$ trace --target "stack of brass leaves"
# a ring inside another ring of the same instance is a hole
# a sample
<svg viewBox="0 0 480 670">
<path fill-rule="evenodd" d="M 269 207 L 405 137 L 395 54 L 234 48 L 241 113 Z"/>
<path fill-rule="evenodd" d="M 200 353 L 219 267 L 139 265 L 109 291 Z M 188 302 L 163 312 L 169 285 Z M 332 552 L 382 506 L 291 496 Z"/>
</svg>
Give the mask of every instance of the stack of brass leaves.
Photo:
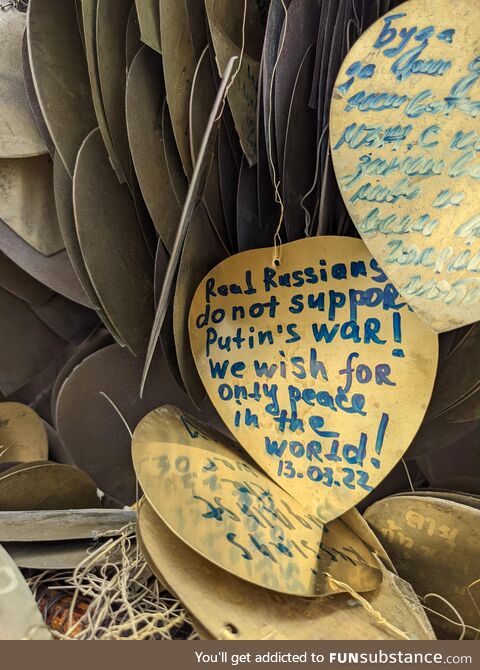
<svg viewBox="0 0 480 670">
<path fill-rule="evenodd" d="M 323 517 L 274 476 L 256 455 L 264 446 L 243 441 L 222 414 L 201 371 L 201 351 L 190 343 L 189 314 L 198 286 L 220 263 L 266 247 L 276 250 L 301 240 L 358 238 L 356 218 L 331 153 L 330 132 L 340 95 L 335 83 L 349 50 L 385 25 L 381 18 L 415 11 L 416 0 L 182 0 L 0 0 L 0 566 L 0 639 L 395 639 L 476 638 L 480 633 L 480 451 L 480 330 L 478 322 L 441 330 L 436 380 L 406 451 L 394 459 L 381 480 L 339 514 Z M 445 9 L 451 0 L 432 0 Z"/>
</svg>

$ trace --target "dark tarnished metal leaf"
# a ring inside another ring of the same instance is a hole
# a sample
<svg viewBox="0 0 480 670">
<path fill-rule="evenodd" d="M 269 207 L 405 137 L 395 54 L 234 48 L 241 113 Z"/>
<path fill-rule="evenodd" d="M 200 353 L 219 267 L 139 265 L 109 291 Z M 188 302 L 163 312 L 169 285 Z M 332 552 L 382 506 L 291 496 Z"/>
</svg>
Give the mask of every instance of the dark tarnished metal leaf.
<svg viewBox="0 0 480 670">
<path fill-rule="evenodd" d="M 58 396 L 63 384 L 77 366 L 86 358 L 97 351 L 114 343 L 111 336 L 104 328 L 100 328 L 87 338 L 79 345 L 74 353 L 61 368 L 56 377 L 51 394 L 51 411 L 54 422 L 56 426 L 56 412 Z"/>
<path fill-rule="evenodd" d="M 316 41 L 320 11 L 320 5 L 319 0 L 292 0 L 288 8 L 283 27 L 284 33 L 281 38 L 282 49 L 278 57 L 278 62 L 274 77 L 274 105 L 275 133 L 278 163 L 278 179 L 283 173 L 283 167 L 286 135 L 287 131 L 289 110 L 297 75 L 305 53 L 310 45 Z"/>
<path fill-rule="evenodd" d="M 75 0 L 77 20 L 77 23 L 79 28 L 80 34 L 84 48 L 85 48 L 84 29 L 83 15 L 82 8 L 83 0 Z"/>
<path fill-rule="evenodd" d="M 0 332 L 0 389 L 7 396 L 20 389 L 24 386 L 36 375 L 43 371 L 55 357 L 60 355 L 66 346 L 65 341 L 46 326 L 44 322 L 33 313 L 28 304 L 0 288 L 0 321 L 2 325 Z"/>
<path fill-rule="evenodd" d="M 32 311 L 54 332 L 67 342 L 73 344 L 79 344 L 95 331 L 99 327 L 100 323 L 98 318 L 94 311 L 67 299 L 63 296 L 59 294 L 53 294 L 47 301 L 40 305 L 36 304 L 31 305 Z"/>
<path fill-rule="evenodd" d="M 61 251 L 48 257 L 38 252 L 15 233 L 0 218 L 0 250 L 17 265 L 33 277 L 53 290 L 74 301 L 89 307 L 91 303 L 76 275 L 66 251 Z"/>
<path fill-rule="evenodd" d="M 93 103 L 97 121 L 102 137 L 113 167 L 119 180 L 123 183 L 126 178 L 116 150 L 114 147 L 111 134 L 108 125 L 105 107 L 102 95 L 98 62 L 97 43 L 97 18 L 98 0 L 82 0 L 81 5 L 83 21 L 83 28 L 86 59 Z"/>
<path fill-rule="evenodd" d="M 480 422 L 476 421 L 453 424 L 448 424 L 443 417 L 437 420 L 437 447 L 416 459 L 431 485 L 443 478 L 453 476 L 470 476 L 480 472 L 480 452 L 478 448 L 480 437 Z M 443 432 L 447 437 L 443 438 Z"/>
<path fill-rule="evenodd" d="M 77 467 L 45 461 L 39 461 L 15 466 L 0 476 L 0 511 L 48 510 L 90 508 L 97 506 L 100 502 L 97 493 L 97 487 L 89 476 Z"/>
<path fill-rule="evenodd" d="M 273 149 L 268 138 L 264 133 L 263 106 L 258 104 L 257 111 L 257 165 L 257 188 L 258 206 L 259 228 L 257 232 L 256 241 L 252 248 L 259 248 L 273 245 L 275 233 L 280 221 L 280 208 L 275 198 L 275 190 L 273 185 L 272 176 Z M 262 80 L 259 84 L 259 96 L 261 96 Z M 275 171 L 277 183 L 280 175 Z M 282 228 L 280 234 L 284 233 Z M 272 136 L 271 141 L 274 141 Z"/>
<path fill-rule="evenodd" d="M 188 325 L 188 317 L 192 301 L 196 290 L 203 277 L 216 265 L 229 255 L 227 251 L 209 221 L 203 205 L 199 204 L 195 210 L 186 236 L 178 271 L 173 304 L 173 326 L 178 363 L 185 388 L 197 407 L 201 405 L 205 396 L 205 390 L 197 372 L 191 349 Z"/>
<path fill-rule="evenodd" d="M 161 53 L 160 18 L 160 9 L 161 1 L 157 0 L 135 0 L 136 9 L 138 16 L 138 20 L 140 27 L 142 41 L 151 48 L 160 53 Z"/>
<path fill-rule="evenodd" d="M 473 494 L 480 497 L 480 477 L 471 477 L 464 475 L 462 476 L 454 476 L 438 479 L 433 482 L 433 485 L 443 488 L 468 494 Z"/>
<path fill-rule="evenodd" d="M 140 228 L 149 254 L 154 262 L 159 237 L 143 197 L 133 165 L 131 165 L 130 180 L 129 185 L 135 207 Z"/>
<path fill-rule="evenodd" d="M 380 17 L 381 5 L 382 0 L 363 0 L 362 6 L 361 25 L 361 32 L 362 32 L 369 28 L 371 24 L 375 22 Z"/>
<path fill-rule="evenodd" d="M 185 174 L 190 178 L 192 174 L 192 166 L 189 143 L 189 103 L 191 87 L 197 62 L 191 36 L 186 0 L 161 0 L 160 5 L 160 25 L 166 93 L 175 138 Z"/>
<path fill-rule="evenodd" d="M 57 432 L 45 419 L 43 422 L 48 435 L 49 459 L 55 462 L 63 464 L 74 465 L 73 459 L 71 457 L 60 438 Z M 53 418 L 49 419 L 53 422 Z"/>
<path fill-rule="evenodd" d="M 237 187 L 239 176 L 239 168 L 237 167 L 225 127 L 221 124 L 219 130 L 217 143 L 218 161 L 218 173 L 220 185 L 221 200 L 227 229 L 228 243 L 224 245 L 234 251 L 238 250 L 238 243 L 236 225 L 236 207 Z"/>
<path fill-rule="evenodd" d="M 236 213 L 238 248 L 240 252 L 251 249 L 256 247 L 259 228 L 260 228 L 258 209 L 257 174 L 257 169 L 258 165 L 250 167 L 245 157 L 244 157 L 241 164 L 238 184 L 237 199 L 237 211 Z"/>
<path fill-rule="evenodd" d="M 480 420 L 480 382 L 474 390 L 469 393 L 464 399 L 449 412 L 449 416 L 454 423 L 460 422 L 461 423 Z"/>
<path fill-rule="evenodd" d="M 52 421 L 49 404 L 50 402 L 50 393 L 54 383 L 56 375 L 65 360 L 71 355 L 74 345 L 67 345 L 61 351 L 59 356 L 50 360 L 44 368 L 35 374 L 21 387 L 8 395 L 5 399 L 9 401 L 21 403 L 27 405 L 36 411 L 43 420 L 48 422 Z M 29 351 L 25 355 L 30 355 Z M 54 356 L 58 353 L 54 351 Z"/>
<path fill-rule="evenodd" d="M 176 384 L 158 350 L 153 361 L 151 373 L 145 387 L 143 399 L 139 400 L 139 392 L 143 360 L 132 356 L 128 351 L 115 344 L 104 348 L 91 355 L 75 368 L 63 385 L 58 396 L 56 411 L 56 426 L 61 438 L 77 465 L 90 474 L 101 489 L 126 504 L 132 504 L 136 498 L 135 477 L 131 462 L 131 443 L 130 436 L 122 420 L 106 398 L 101 393 L 105 393 L 115 404 L 132 431 L 137 424 L 150 410 L 168 402 L 176 403 L 187 411 L 194 411 L 194 406 Z"/>
<path fill-rule="evenodd" d="M 327 103 L 325 98 L 326 94 L 328 71 L 332 48 L 338 48 L 338 46 L 333 47 L 333 38 L 337 17 L 343 3 L 334 3 L 327 3 L 327 13 L 325 17 L 325 24 L 322 37 L 318 44 L 317 48 L 319 51 L 321 45 L 321 58 L 319 67 L 316 75 L 318 79 L 317 123 L 317 141 L 321 140 L 324 130 L 323 122 L 324 114 L 324 108 Z M 319 176 L 321 180 L 323 166 L 320 165 L 320 171 Z M 319 58 L 320 54 L 316 57 Z"/>
<path fill-rule="evenodd" d="M 286 234 L 289 241 L 300 239 L 305 236 L 306 218 L 302 200 L 309 190 L 314 180 L 316 161 L 316 114 L 308 105 L 308 97 L 310 93 L 314 64 L 315 52 L 313 43 L 305 53 L 297 75 L 290 105 L 284 150 L 282 190 L 284 207 L 284 215 Z"/>
<path fill-rule="evenodd" d="M 59 157 L 55 153 L 54 164 L 54 189 L 56 208 L 58 220 L 67 252 L 76 274 L 92 306 L 112 334 L 120 341 L 120 338 L 102 306 L 87 270 L 80 246 L 75 219 L 73 203 L 73 182 Z"/>
<path fill-rule="evenodd" d="M 125 100 L 127 69 L 125 44 L 126 44 L 127 25 L 132 4 L 132 0 L 100 0 L 97 5 L 96 26 L 96 52 L 101 94 L 110 136 L 124 175 L 129 182 L 130 170 L 130 159 L 127 132 L 125 109 Z"/>
<path fill-rule="evenodd" d="M 37 281 L 12 261 L 2 252 L 0 252 L 0 286 L 13 295 L 30 304 L 42 304 L 52 297 L 53 292 L 43 284 Z"/>
<path fill-rule="evenodd" d="M 182 165 L 176 143 L 170 115 L 166 98 L 162 107 L 162 127 L 164 150 L 165 158 L 168 172 L 177 203 L 178 203 L 181 211 L 184 205 L 188 190 L 188 183 Z"/>
<path fill-rule="evenodd" d="M 433 419 L 455 408 L 460 410 L 459 405 L 466 400 L 470 399 L 478 392 L 480 385 L 480 324 L 473 324 L 464 331 L 460 340 L 447 355 L 444 363 L 438 375 L 427 413 L 427 419 Z"/>
<path fill-rule="evenodd" d="M 424 421 L 411 444 L 405 455 L 405 459 L 410 459 L 434 452 L 441 452 L 442 449 L 450 447 L 458 443 L 463 444 L 465 449 L 472 440 L 477 444 L 478 440 L 480 422 L 474 421 L 455 423 L 449 420 L 449 414 L 446 414 L 430 421 Z M 451 467 L 455 467 L 453 463 Z"/>
<path fill-rule="evenodd" d="M 381 483 L 372 490 L 356 507 L 362 513 L 371 505 L 377 501 L 401 492 L 411 492 L 412 488 L 424 487 L 428 485 L 428 479 L 419 466 L 416 461 L 410 460 L 407 463 L 401 462 L 394 466 L 390 472 Z"/>
<path fill-rule="evenodd" d="M 330 42 L 326 42 L 328 67 L 324 69 L 322 60 L 322 80 L 319 93 L 322 97 L 322 105 L 318 105 L 317 124 L 317 136 L 320 140 L 319 161 L 319 194 L 320 198 L 317 229 L 315 234 L 332 234 L 345 235 L 349 219 L 337 184 L 330 153 L 328 129 L 330 110 L 330 105 L 336 78 L 342 62 L 349 48 L 349 23 L 351 16 L 351 6 L 346 2 L 341 2 L 338 6 Z"/>
<path fill-rule="evenodd" d="M 189 28 L 193 47 L 197 61 L 201 56 L 208 42 L 207 31 L 207 21 L 204 3 L 196 0 L 185 0 L 187 13 L 188 14 Z"/>
<path fill-rule="evenodd" d="M 20 464 L 18 461 L 13 461 L 11 462 L 0 462 L 0 474 L 2 474 L 7 471 Z"/>
<path fill-rule="evenodd" d="M 262 95 L 258 97 L 262 105 L 262 115 L 264 126 L 264 135 L 267 139 L 267 144 L 270 137 L 272 144 L 272 158 L 275 166 L 278 166 L 278 162 L 275 133 L 274 116 L 271 112 L 272 106 L 274 99 L 274 74 L 275 64 L 277 60 L 286 13 L 292 0 L 272 0 L 270 4 L 265 33 L 265 37 L 263 47 L 261 67 L 261 87 Z M 329 3 L 324 2 L 323 7 Z"/>
<path fill-rule="evenodd" d="M 13 461 L 24 462 L 48 459 L 48 440 L 45 428 L 38 414 L 29 407 L 20 403 L 8 402 L 0 402 L 0 462 L 4 463 Z"/>
<path fill-rule="evenodd" d="M 172 248 L 181 212 L 181 208 L 174 194 L 165 156 L 164 137 L 162 122 L 162 112 L 165 96 L 161 56 L 146 46 L 142 46 L 134 59 L 129 72 L 127 82 L 126 107 L 128 134 L 133 163 L 143 197 L 156 229 L 168 250 Z"/>
<path fill-rule="evenodd" d="M 58 223 L 56 213 L 53 189 L 53 165 L 49 154 L 41 156 L 29 158 L 18 158 L 0 159 L 0 183 L 2 188 L 0 202 L 0 217 L 12 230 L 37 251 L 46 256 L 51 256 L 64 248 L 64 244 Z"/>
<path fill-rule="evenodd" d="M 141 39 L 140 27 L 135 2 L 131 8 L 127 25 L 125 50 L 126 48 L 126 57 L 127 73 L 128 73 L 134 58 L 143 45 Z"/>
<path fill-rule="evenodd" d="M 12 9 L 0 12 L 0 99 L 2 107 L 0 129 L 0 158 L 18 158 L 45 154 L 47 149 L 36 126 L 26 93 L 23 76 L 22 55 L 22 45 L 26 22 L 25 15 Z"/>
<path fill-rule="evenodd" d="M 309 106 L 314 109 L 317 109 L 319 95 L 320 73 L 322 63 L 323 47 L 325 39 L 328 13 L 333 3 L 325 2 L 321 3 L 320 11 L 315 49 L 315 60 L 314 71 L 309 102 Z"/>
<path fill-rule="evenodd" d="M 38 130 L 47 149 L 49 154 L 53 157 L 55 153 L 55 146 L 45 121 L 38 99 L 33 79 L 29 57 L 28 48 L 27 32 L 25 31 L 23 37 L 22 50 L 23 72 L 23 76 L 25 88 L 31 112 Z"/>
<path fill-rule="evenodd" d="M 33 78 L 38 99 L 49 131 L 62 160 L 72 178 L 77 154 L 85 137 L 96 125 L 96 120 L 89 82 L 87 65 L 77 20 L 75 0 L 30 0 L 27 17 L 27 31 L 29 55 Z"/>
<path fill-rule="evenodd" d="M 87 137 L 79 153 L 74 176 L 73 195 L 76 226 L 81 250 L 90 278 L 104 310 L 122 340 L 134 354 L 139 355 L 144 351 L 147 341 L 153 315 L 153 261 L 144 240 L 138 221 L 135 206 L 127 187 L 119 183 L 111 166 L 98 129 Z"/>
</svg>

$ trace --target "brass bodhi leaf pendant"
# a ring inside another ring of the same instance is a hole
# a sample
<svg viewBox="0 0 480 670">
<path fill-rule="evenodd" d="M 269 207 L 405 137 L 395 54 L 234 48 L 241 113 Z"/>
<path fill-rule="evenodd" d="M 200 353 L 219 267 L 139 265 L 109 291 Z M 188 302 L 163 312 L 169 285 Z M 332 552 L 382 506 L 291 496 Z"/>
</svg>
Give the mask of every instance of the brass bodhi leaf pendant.
<svg viewBox="0 0 480 670">
<path fill-rule="evenodd" d="M 480 34 L 478 29 L 479 5 L 469 0 L 410 0 L 384 16 L 358 40 L 343 63 L 335 85 L 330 115 L 330 137 L 333 162 L 340 189 L 351 217 L 370 250 L 402 295 L 429 327 L 438 332 L 449 331 L 480 319 L 480 221 L 478 202 L 480 196 L 479 127 Z"/>
<path fill-rule="evenodd" d="M 212 402 L 234 436 L 272 479 L 325 522 L 340 516 L 372 491 L 404 454 L 423 419 L 431 394 L 437 366 L 438 337 L 413 313 L 360 240 L 336 237 L 324 237 L 290 243 L 283 246 L 276 261 L 274 249 L 253 250 L 236 255 L 219 264 L 203 279 L 195 295 L 190 312 L 190 338 L 198 371 Z"/>
</svg>

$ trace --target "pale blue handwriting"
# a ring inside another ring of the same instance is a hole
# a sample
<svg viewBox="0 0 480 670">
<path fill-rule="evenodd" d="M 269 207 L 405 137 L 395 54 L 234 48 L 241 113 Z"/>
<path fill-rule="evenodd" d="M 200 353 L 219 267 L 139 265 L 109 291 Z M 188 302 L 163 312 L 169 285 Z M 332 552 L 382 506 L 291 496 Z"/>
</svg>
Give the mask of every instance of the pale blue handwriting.
<svg viewBox="0 0 480 670">
<path fill-rule="evenodd" d="M 469 219 L 465 222 L 459 225 L 455 231 L 455 236 L 463 239 L 465 245 L 470 245 L 477 240 L 480 236 L 480 214 L 476 214 Z"/>
<path fill-rule="evenodd" d="M 401 179 L 391 186 L 379 184 L 374 184 L 367 182 L 361 185 L 355 193 L 351 196 L 350 201 L 352 204 L 358 201 L 364 201 L 383 204 L 396 204 L 400 199 L 411 200 L 415 200 L 422 192 L 421 184 L 411 184 L 410 179 L 406 177 Z"/>
<path fill-rule="evenodd" d="M 471 100 L 470 98 L 455 98 L 448 96 L 442 100 L 433 98 L 433 91 L 429 89 L 419 93 L 411 99 L 405 109 L 405 115 L 410 118 L 418 118 L 426 114 L 432 115 L 441 114 L 448 117 L 452 111 L 457 110 L 471 117 L 476 117 L 480 111 L 480 101 Z"/>
<path fill-rule="evenodd" d="M 412 296 L 420 297 L 427 300 L 441 302 L 445 304 L 460 304 L 471 305 L 480 302 L 480 278 L 472 278 L 457 280 L 451 283 L 444 279 L 443 280 L 432 278 L 425 280 L 419 275 L 413 275 L 402 288 L 402 293 Z"/>
<path fill-rule="evenodd" d="M 445 209 L 451 207 L 459 207 L 465 197 L 465 193 L 461 192 L 454 192 L 449 189 L 442 189 L 438 194 L 432 204 L 432 206 L 438 209 Z"/>
<path fill-rule="evenodd" d="M 433 91 L 428 89 L 420 93 L 411 99 L 405 110 L 405 114 L 411 118 L 417 118 L 425 114 L 434 114 L 441 113 L 447 117 L 452 111 L 457 110 L 473 117 L 476 117 L 480 111 L 480 100 L 473 100 L 467 95 L 478 82 L 480 77 L 480 56 L 475 56 L 472 61 L 468 64 L 468 70 L 467 74 L 452 85 L 449 95 L 442 100 L 430 100 L 433 95 Z"/>
<path fill-rule="evenodd" d="M 355 109 L 361 112 L 381 112 L 387 110 L 402 110 L 406 117 L 413 119 L 426 115 L 432 115 L 441 114 L 448 117 L 452 111 L 457 110 L 473 117 L 477 116 L 480 111 L 480 100 L 472 100 L 468 97 L 456 97 L 449 95 L 442 99 L 435 98 L 433 89 L 425 89 L 414 96 L 400 95 L 395 93 L 358 91 L 348 99 L 345 108 L 346 113 Z"/>
<path fill-rule="evenodd" d="M 469 150 L 473 150 L 480 153 L 480 136 L 477 132 L 473 130 L 466 132 L 462 130 L 458 130 L 455 134 L 449 146 L 450 150 L 458 150 L 462 151 Z"/>
<path fill-rule="evenodd" d="M 407 95 L 400 95 L 396 93 L 383 92 L 368 92 L 364 90 L 357 92 L 348 99 L 344 111 L 349 112 L 356 108 L 361 112 L 369 112 L 373 111 L 380 112 L 387 110 L 398 110 L 408 102 L 411 98 Z"/>
<path fill-rule="evenodd" d="M 452 66 L 451 60 L 437 59 L 426 59 L 420 58 L 428 46 L 430 40 L 435 33 L 434 25 L 421 28 L 414 26 L 409 28 L 403 27 L 399 28 L 398 20 L 405 17 L 406 13 L 398 13 L 385 17 L 382 29 L 374 44 L 375 49 L 383 50 L 383 55 L 388 58 L 396 58 L 390 69 L 398 81 L 404 81 L 413 75 L 443 76 Z M 453 41 L 454 29 L 447 29 L 440 32 L 437 37 L 449 44 Z"/>
<path fill-rule="evenodd" d="M 354 82 L 356 77 L 363 79 L 368 79 L 372 78 L 375 72 L 375 64 L 368 64 L 364 65 L 361 61 L 356 61 L 346 69 L 346 75 L 350 78 L 342 84 L 338 85 L 338 91 L 343 95 L 348 91 Z"/>
<path fill-rule="evenodd" d="M 385 259 L 385 263 L 389 265 L 416 266 L 422 266 L 426 268 L 432 268 L 435 272 L 439 274 L 443 272 L 449 273 L 461 271 L 476 272 L 480 272 L 480 252 L 474 253 L 469 249 L 460 251 L 456 251 L 450 246 L 443 247 L 439 250 L 434 246 L 424 248 L 420 248 L 413 244 L 408 245 L 402 240 L 393 240 L 387 243 L 390 250 Z"/>
<path fill-rule="evenodd" d="M 439 224 L 438 220 L 432 218 L 426 213 L 415 218 L 409 214 L 402 215 L 390 214 L 387 216 L 381 216 L 380 208 L 376 207 L 369 211 L 369 212 L 359 224 L 359 232 L 367 236 L 374 236 L 379 233 L 386 235 L 398 235 L 407 234 L 411 232 L 419 232 L 425 237 L 430 237 Z"/>
<path fill-rule="evenodd" d="M 450 44 L 453 42 L 453 38 L 455 33 L 455 29 L 447 29 L 437 34 L 437 40 L 446 42 Z"/>
<path fill-rule="evenodd" d="M 340 139 L 333 148 L 335 150 L 339 149 L 344 143 L 351 149 L 358 149 L 362 147 L 375 148 L 382 148 L 390 145 L 394 148 L 399 148 L 409 135 L 413 129 L 412 125 L 403 126 L 399 125 L 385 128 L 381 125 L 373 126 L 368 126 L 364 124 L 353 123 L 345 128 Z"/>
<path fill-rule="evenodd" d="M 434 76 L 442 76 L 452 67 L 452 60 L 436 59 L 424 59 L 420 58 L 429 43 L 425 40 L 424 42 L 406 52 L 393 63 L 391 70 L 397 80 L 401 82 L 407 80 L 412 74 Z"/>
<path fill-rule="evenodd" d="M 461 178 L 466 176 L 476 180 L 480 180 L 480 158 L 477 157 L 477 153 L 473 149 L 465 151 L 457 158 L 453 161 L 448 170 L 448 176 L 454 179 Z"/>
<path fill-rule="evenodd" d="M 453 101 L 466 99 L 465 97 L 478 82 L 480 77 L 480 55 L 476 55 L 470 62 L 467 67 L 468 71 L 466 75 L 456 82 L 451 89 L 449 99 Z"/>
<path fill-rule="evenodd" d="M 368 92 L 364 90 L 356 91 L 346 102 L 345 108 L 347 112 L 356 109 L 361 112 L 381 112 L 388 109 L 401 110 L 407 118 L 415 119 L 427 115 L 438 115 L 449 116 L 453 111 L 457 110 L 469 116 L 476 117 L 480 112 L 480 100 L 473 99 L 468 95 L 477 83 L 480 77 L 480 56 L 476 56 L 469 64 L 467 74 L 453 84 L 448 95 L 441 99 L 435 97 L 433 89 L 427 88 L 412 96 L 391 91 L 384 91 Z"/>
<path fill-rule="evenodd" d="M 346 94 L 353 84 L 355 80 L 354 76 L 349 78 L 349 79 L 342 84 L 337 87 L 338 92 L 343 95 Z"/>
<path fill-rule="evenodd" d="M 375 71 L 375 64 L 368 64 L 364 65 L 361 61 L 356 61 L 350 65 L 346 71 L 347 76 L 353 75 L 357 76 L 361 79 L 369 79 L 374 75 Z"/>
<path fill-rule="evenodd" d="M 371 154 L 365 154 L 360 157 L 355 167 L 355 172 L 342 178 L 341 185 L 347 189 L 357 183 L 362 176 L 386 177 L 396 173 L 404 174 L 408 177 L 425 177 L 438 176 L 442 174 L 445 168 L 445 161 L 442 159 L 436 159 L 420 154 L 403 157 L 394 156 L 393 158 L 387 159 L 380 157 L 376 157 Z"/>
<path fill-rule="evenodd" d="M 441 130 L 440 125 L 435 124 L 428 127 L 420 133 L 418 140 L 418 144 L 421 148 L 430 149 L 436 147 L 439 143 L 438 139 L 433 139 L 430 135 L 437 136 L 440 134 Z"/>
</svg>

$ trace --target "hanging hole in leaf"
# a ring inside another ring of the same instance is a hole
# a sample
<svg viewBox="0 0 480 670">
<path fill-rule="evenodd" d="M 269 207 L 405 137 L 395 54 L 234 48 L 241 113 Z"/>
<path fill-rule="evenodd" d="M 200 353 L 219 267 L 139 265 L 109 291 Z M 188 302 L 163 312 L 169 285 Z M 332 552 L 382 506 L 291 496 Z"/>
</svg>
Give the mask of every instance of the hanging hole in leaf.
<svg viewBox="0 0 480 670">
<path fill-rule="evenodd" d="M 278 259 L 274 259 L 274 265 L 277 267 L 281 266 L 280 265 L 280 260 Z"/>
<path fill-rule="evenodd" d="M 238 628 L 234 625 L 230 623 L 225 625 L 225 631 L 233 635 L 238 635 Z"/>
</svg>

